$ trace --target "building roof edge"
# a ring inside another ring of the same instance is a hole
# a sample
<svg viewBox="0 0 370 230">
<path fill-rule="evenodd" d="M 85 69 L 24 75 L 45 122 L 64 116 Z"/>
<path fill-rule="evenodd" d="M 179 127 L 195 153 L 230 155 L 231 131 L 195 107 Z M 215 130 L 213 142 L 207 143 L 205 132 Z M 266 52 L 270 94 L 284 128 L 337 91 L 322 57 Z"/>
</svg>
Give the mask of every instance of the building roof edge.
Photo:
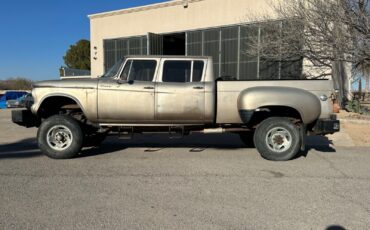
<svg viewBox="0 0 370 230">
<path fill-rule="evenodd" d="M 91 21 L 91 19 L 101 18 L 105 17 L 132 13 L 136 12 L 145 11 L 162 8 L 168 7 L 181 5 L 185 2 L 189 4 L 202 1 L 206 1 L 204 0 L 171 0 L 169 1 L 141 6 L 123 9 L 112 11 L 105 12 L 88 15 L 88 17 Z"/>
</svg>

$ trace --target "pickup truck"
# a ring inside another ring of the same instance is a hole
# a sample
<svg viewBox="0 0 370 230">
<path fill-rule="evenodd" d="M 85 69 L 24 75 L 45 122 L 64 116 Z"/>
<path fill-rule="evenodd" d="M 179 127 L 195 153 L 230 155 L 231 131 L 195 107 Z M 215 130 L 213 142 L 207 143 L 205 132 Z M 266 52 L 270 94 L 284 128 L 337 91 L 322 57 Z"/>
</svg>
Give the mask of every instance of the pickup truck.
<svg viewBox="0 0 370 230">
<path fill-rule="evenodd" d="M 305 136 L 331 134 L 340 130 L 340 125 L 333 111 L 333 105 L 336 93 L 331 80 L 268 80 L 240 81 L 227 77 L 215 78 L 213 71 L 213 61 L 211 57 L 139 56 L 129 56 L 121 60 L 100 78 L 45 81 L 36 83 L 32 91 L 34 104 L 26 110 L 15 110 L 12 114 L 13 122 L 26 127 L 38 127 L 37 139 L 40 150 L 46 155 L 55 159 L 63 159 L 72 158 L 79 154 L 83 147 L 100 144 L 109 133 L 130 137 L 137 133 L 143 134 L 164 132 L 181 137 L 193 133 L 235 133 L 240 135 L 242 141 L 249 146 L 255 146 L 263 158 L 276 161 L 290 160 L 305 148 Z"/>
</svg>

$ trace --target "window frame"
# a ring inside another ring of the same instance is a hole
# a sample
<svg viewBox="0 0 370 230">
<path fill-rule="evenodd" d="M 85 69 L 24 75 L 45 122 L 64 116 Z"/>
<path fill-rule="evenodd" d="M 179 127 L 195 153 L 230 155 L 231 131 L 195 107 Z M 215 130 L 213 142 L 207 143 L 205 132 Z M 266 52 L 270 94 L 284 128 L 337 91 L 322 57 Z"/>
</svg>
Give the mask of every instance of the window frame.
<svg viewBox="0 0 370 230">
<path fill-rule="evenodd" d="M 144 82 L 156 82 L 157 76 L 158 71 L 160 66 L 160 60 L 156 58 L 133 58 L 127 57 L 126 60 L 121 68 L 121 69 L 118 75 L 117 76 L 117 80 L 123 80 L 121 77 L 122 74 L 125 68 L 127 63 L 132 60 L 129 72 L 130 75 L 131 71 L 132 65 L 134 61 L 154 61 L 156 64 L 152 81 L 145 81 L 135 80 L 133 81 Z M 129 77 L 129 75 L 128 74 L 128 79 L 125 80 L 128 81 Z"/>
<path fill-rule="evenodd" d="M 165 83 L 171 83 L 175 84 L 175 83 L 179 84 L 198 83 L 204 83 L 205 79 L 206 61 L 202 59 L 163 59 L 161 62 L 161 67 L 160 78 L 160 82 Z M 172 62 L 170 61 L 175 62 L 181 62 L 179 61 L 186 62 L 191 62 L 190 79 L 190 81 L 188 82 L 168 82 L 163 81 L 164 71 L 166 61 L 167 62 Z M 198 61 L 203 63 L 203 68 L 200 81 L 194 82 L 194 63 Z"/>
</svg>

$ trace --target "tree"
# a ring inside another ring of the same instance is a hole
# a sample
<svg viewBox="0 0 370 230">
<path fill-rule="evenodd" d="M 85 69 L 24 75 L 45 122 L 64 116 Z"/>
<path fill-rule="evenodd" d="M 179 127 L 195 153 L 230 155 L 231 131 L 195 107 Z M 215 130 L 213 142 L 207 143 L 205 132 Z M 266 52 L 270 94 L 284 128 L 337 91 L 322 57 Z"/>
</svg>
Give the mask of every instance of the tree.
<svg viewBox="0 0 370 230">
<path fill-rule="evenodd" d="M 32 83 L 34 83 L 30 80 L 25 78 L 18 77 L 16 78 L 12 78 L 5 80 L 0 81 L 0 90 L 31 90 L 32 88 Z"/>
<path fill-rule="evenodd" d="M 90 41 L 86 40 L 79 40 L 75 45 L 71 45 L 66 54 L 63 58 L 65 63 L 67 67 L 75 69 L 88 70 L 92 69 L 91 68 L 90 63 Z"/>
<path fill-rule="evenodd" d="M 365 95 L 364 99 L 367 100 L 369 96 L 370 86 L 370 64 L 361 64 L 363 65 L 359 65 L 358 70 L 359 75 L 364 77 L 365 81 Z"/>
<path fill-rule="evenodd" d="M 263 60 L 274 60 L 282 63 L 296 60 L 300 58 L 304 60 L 304 74 L 310 78 L 320 78 L 332 76 L 336 88 L 340 90 L 339 98 L 342 105 L 344 104 L 349 95 L 350 72 L 357 71 L 361 66 L 368 65 L 370 61 L 370 33 L 369 0 L 287 0 L 283 1 L 272 1 L 270 5 L 275 13 L 274 18 L 282 19 L 273 21 L 270 15 L 261 15 L 257 19 L 269 22 L 260 24 L 261 36 L 253 41 L 249 42 L 249 48 L 247 52 L 253 55 L 258 55 Z"/>
</svg>

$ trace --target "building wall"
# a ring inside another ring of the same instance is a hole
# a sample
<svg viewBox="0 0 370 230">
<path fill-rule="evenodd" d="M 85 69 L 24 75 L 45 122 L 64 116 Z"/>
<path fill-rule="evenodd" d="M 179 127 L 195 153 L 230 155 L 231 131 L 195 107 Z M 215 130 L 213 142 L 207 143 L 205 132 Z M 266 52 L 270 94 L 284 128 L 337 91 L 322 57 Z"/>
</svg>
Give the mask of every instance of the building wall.
<svg viewBox="0 0 370 230">
<path fill-rule="evenodd" d="M 160 46 L 156 46 L 152 49 L 147 50 L 147 36 L 112 39 L 108 39 L 104 40 L 104 66 L 106 71 L 122 58 L 128 55 L 145 55 L 148 53 L 156 55 L 160 54 L 171 55 L 165 51 L 170 52 L 176 51 L 175 47 L 184 46 L 180 51 L 172 54 L 178 55 L 199 56 L 209 56 L 213 57 L 214 69 L 215 76 L 228 76 L 239 80 L 276 79 L 299 79 L 302 75 L 302 59 L 298 56 L 290 61 L 281 62 L 280 59 L 267 59 L 251 52 L 256 45 L 252 42 L 265 40 L 263 28 L 269 24 L 277 29 L 274 33 L 278 34 L 285 33 L 289 33 L 285 27 L 283 21 L 272 21 L 257 24 L 255 23 L 218 27 L 207 29 L 188 31 L 181 33 L 181 37 L 185 37 L 184 40 L 177 44 L 173 43 L 173 35 L 165 35 L 171 38 L 169 44 L 160 39 Z M 160 38 L 161 34 L 156 36 Z"/>
<path fill-rule="evenodd" d="M 271 9 L 268 5 L 269 0 L 188 0 L 188 6 L 184 8 L 182 0 L 176 0 L 163 3 L 140 7 L 92 15 L 89 16 L 90 20 L 91 39 L 92 77 L 103 74 L 104 70 L 104 59 L 103 40 L 125 37 L 145 35 L 149 32 L 156 33 L 172 33 L 172 32 L 193 30 L 212 27 L 219 27 L 225 25 L 237 24 L 250 21 L 253 16 L 266 13 L 271 13 Z"/>
</svg>

